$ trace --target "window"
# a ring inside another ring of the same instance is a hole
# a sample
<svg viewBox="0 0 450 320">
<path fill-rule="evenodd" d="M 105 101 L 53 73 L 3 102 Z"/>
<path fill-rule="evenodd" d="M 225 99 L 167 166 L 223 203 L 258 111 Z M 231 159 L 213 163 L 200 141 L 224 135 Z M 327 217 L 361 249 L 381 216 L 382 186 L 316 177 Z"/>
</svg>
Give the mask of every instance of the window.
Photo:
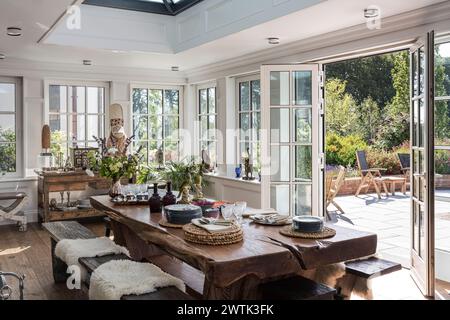
<svg viewBox="0 0 450 320">
<path fill-rule="evenodd" d="M 149 163 L 156 163 L 158 150 L 162 150 L 164 157 L 164 162 L 169 161 L 177 161 L 179 158 L 179 131 L 180 97 L 180 89 L 176 88 L 133 88 L 132 92 L 133 114 L 134 151 L 139 151 L 145 161 Z"/>
<path fill-rule="evenodd" d="M 260 91 L 260 80 L 255 77 L 247 77 L 245 78 L 237 79 L 238 105 L 238 114 L 239 132 L 238 163 L 242 163 L 242 157 L 248 150 L 251 156 L 254 168 L 260 168 L 260 139 L 261 117 L 260 106 L 261 108 Z"/>
<path fill-rule="evenodd" d="M 69 147 L 99 147 L 93 136 L 103 138 L 105 135 L 105 93 L 106 87 L 94 86 L 50 84 L 49 87 L 48 112 L 48 121 L 51 132 L 52 152 L 55 156 L 62 152 L 67 157 Z"/>
<path fill-rule="evenodd" d="M 11 176 L 19 175 L 21 169 L 19 164 L 21 135 L 19 97 L 20 86 L 18 80 L 14 78 L 0 78 L 0 174 Z"/>
<path fill-rule="evenodd" d="M 203 150 L 207 151 L 211 161 L 212 166 L 217 163 L 217 135 L 216 131 L 217 127 L 217 119 L 216 96 L 216 87 L 211 87 L 209 88 L 204 88 L 199 90 L 199 111 L 200 133 L 200 149 L 201 153 Z"/>
</svg>

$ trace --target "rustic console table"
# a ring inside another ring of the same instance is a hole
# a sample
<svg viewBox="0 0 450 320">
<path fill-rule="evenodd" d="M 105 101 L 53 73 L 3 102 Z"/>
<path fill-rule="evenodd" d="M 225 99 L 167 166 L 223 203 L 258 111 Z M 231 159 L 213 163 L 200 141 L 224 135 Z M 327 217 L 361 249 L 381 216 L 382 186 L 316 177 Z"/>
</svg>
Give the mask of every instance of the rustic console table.
<svg viewBox="0 0 450 320">
<path fill-rule="evenodd" d="M 50 206 L 50 192 L 63 192 L 82 191 L 86 189 L 88 185 L 97 189 L 109 188 L 108 181 L 101 177 L 97 176 L 92 177 L 88 175 L 83 171 L 60 172 L 46 171 L 35 171 L 38 175 L 38 214 L 39 222 L 44 222 L 75 219 L 91 217 L 103 216 L 103 213 L 93 208 L 80 209 L 74 208 L 59 210 L 53 210 Z"/>
</svg>

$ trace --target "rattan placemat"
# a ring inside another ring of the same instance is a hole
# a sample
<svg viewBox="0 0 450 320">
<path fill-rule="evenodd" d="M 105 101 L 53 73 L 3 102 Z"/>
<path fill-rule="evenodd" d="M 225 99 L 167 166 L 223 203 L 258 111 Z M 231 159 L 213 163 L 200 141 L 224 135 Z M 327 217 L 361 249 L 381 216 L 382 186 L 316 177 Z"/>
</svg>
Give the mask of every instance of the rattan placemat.
<svg viewBox="0 0 450 320">
<path fill-rule="evenodd" d="M 287 226 L 285 227 L 284 227 L 279 231 L 282 235 L 290 237 L 309 239 L 322 239 L 334 237 L 336 235 L 336 231 L 333 229 L 325 226 L 321 232 L 311 233 L 309 233 L 299 232 L 292 229 L 292 226 Z"/>
<path fill-rule="evenodd" d="M 184 225 L 173 224 L 168 222 L 166 219 L 162 219 L 159 221 L 159 225 L 164 227 L 171 228 L 175 228 L 179 229 L 183 228 Z"/>
<path fill-rule="evenodd" d="M 230 229 L 230 230 L 222 232 L 217 232 L 211 233 L 206 230 L 196 226 L 192 224 L 186 224 L 183 228 L 185 236 L 185 240 L 194 243 L 214 246 L 227 245 L 237 243 L 243 241 L 243 232 L 239 225 L 233 224 Z"/>
</svg>

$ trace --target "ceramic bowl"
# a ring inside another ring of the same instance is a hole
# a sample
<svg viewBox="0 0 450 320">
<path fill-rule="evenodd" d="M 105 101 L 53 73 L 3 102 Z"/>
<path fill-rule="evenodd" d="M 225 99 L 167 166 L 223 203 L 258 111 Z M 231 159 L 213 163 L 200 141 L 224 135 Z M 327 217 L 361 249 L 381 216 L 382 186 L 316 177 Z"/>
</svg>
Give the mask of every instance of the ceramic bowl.
<svg viewBox="0 0 450 320">
<path fill-rule="evenodd" d="M 164 214 L 168 222 L 172 224 L 182 225 L 190 223 L 192 219 L 202 218 L 203 214 L 202 215 L 202 210 L 199 206 L 191 205 L 175 204 L 177 205 L 171 205 L 164 207 Z"/>
<path fill-rule="evenodd" d="M 293 229 L 300 232 L 310 233 L 321 232 L 323 228 L 323 221 L 322 219 L 318 217 L 308 216 L 296 216 L 292 219 L 293 221 Z"/>
</svg>

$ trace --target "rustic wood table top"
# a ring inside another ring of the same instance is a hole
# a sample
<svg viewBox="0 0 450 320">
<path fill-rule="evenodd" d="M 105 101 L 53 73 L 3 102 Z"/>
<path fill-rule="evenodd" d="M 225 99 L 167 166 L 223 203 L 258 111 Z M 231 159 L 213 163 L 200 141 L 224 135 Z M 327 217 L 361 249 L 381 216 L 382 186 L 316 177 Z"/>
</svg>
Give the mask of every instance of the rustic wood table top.
<svg viewBox="0 0 450 320">
<path fill-rule="evenodd" d="M 336 230 L 336 234 L 333 238 L 321 240 L 312 240 L 286 237 L 279 233 L 280 227 L 259 225 L 254 223 L 246 222 L 243 226 L 244 240 L 237 244 L 221 246 L 212 246 L 190 243 L 184 240 L 184 233 L 182 229 L 166 228 L 159 225 L 162 213 L 150 213 L 149 207 L 145 205 L 123 206 L 113 204 L 108 196 L 93 196 L 90 201 L 93 207 L 104 212 L 114 220 L 125 225 L 149 244 L 155 245 L 169 254 L 178 258 L 204 273 L 207 280 L 213 281 L 215 286 L 222 287 L 229 286 L 235 281 L 250 274 L 262 279 L 297 273 L 301 270 L 314 269 L 321 266 L 359 258 L 376 253 L 377 238 L 376 234 L 334 225 L 330 226 Z"/>
</svg>

